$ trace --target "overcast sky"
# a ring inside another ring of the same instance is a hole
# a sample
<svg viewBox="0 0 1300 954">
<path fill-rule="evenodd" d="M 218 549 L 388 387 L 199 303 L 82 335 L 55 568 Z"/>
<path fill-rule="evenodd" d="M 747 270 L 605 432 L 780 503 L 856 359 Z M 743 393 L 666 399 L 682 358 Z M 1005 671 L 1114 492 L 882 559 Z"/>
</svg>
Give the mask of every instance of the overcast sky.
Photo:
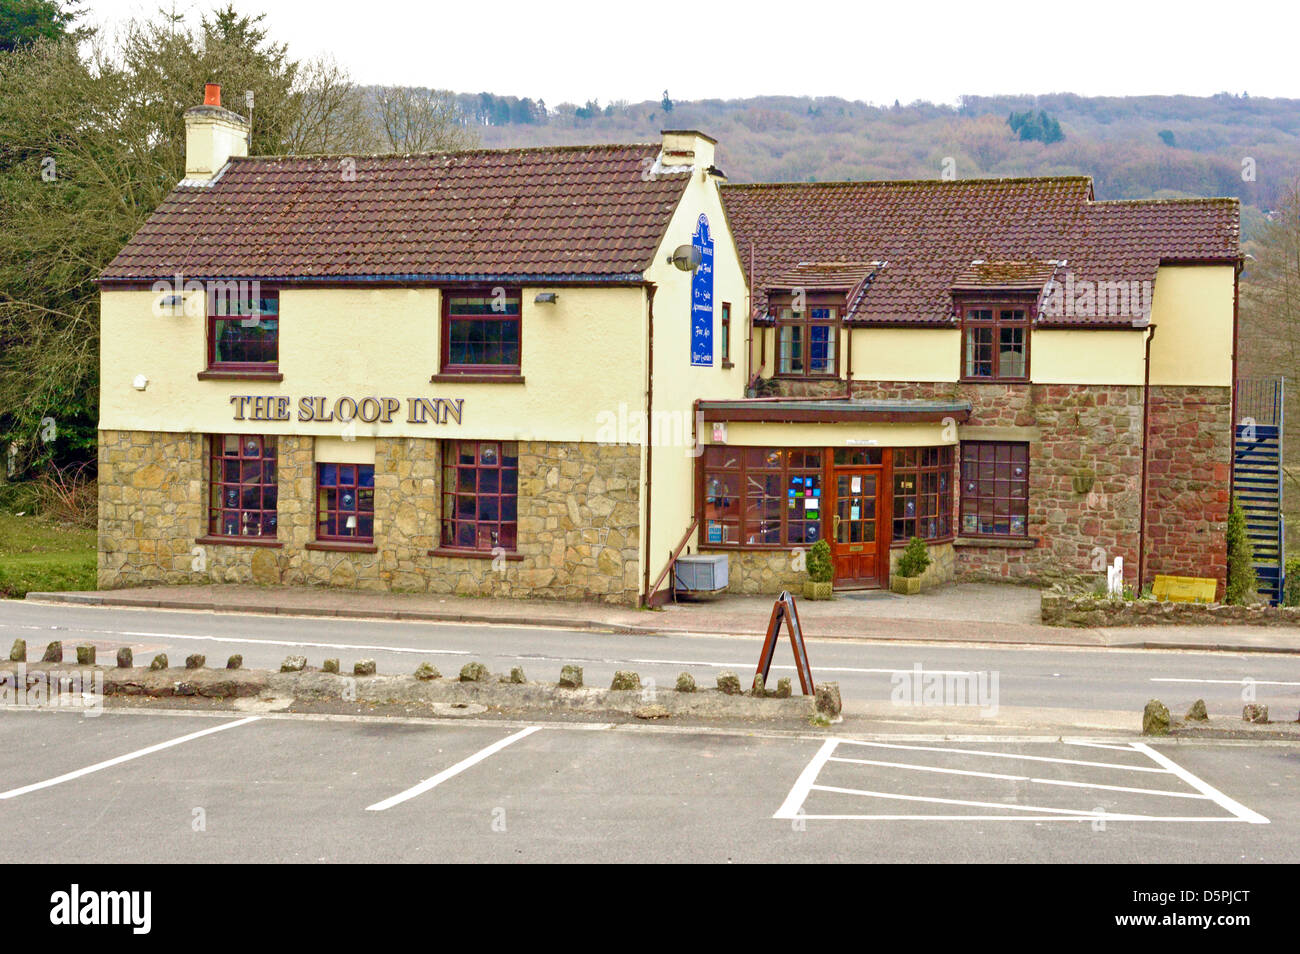
<svg viewBox="0 0 1300 954">
<path fill-rule="evenodd" d="M 736 98 L 765 94 L 830 95 L 878 103 L 921 99 L 952 103 L 962 94 L 1074 92 L 1087 95 L 1249 93 L 1255 96 L 1300 97 L 1300 79 L 1292 47 L 1300 21 L 1300 3 L 1269 0 L 1223 5 L 1123 0 L 960 2 L 941 0 L 734 2 L 727 0 L 505 2 L 484 0 L 234 0 L 240 12 L 265 11 L 273 34 L 301 58 L 330 52 L 362 83 L 403 84 L 540 97 L 553 106 L 561 102 L 657 99 L 666 87 L 675 99 Z M 90 0 L 91 20 L 108 25 L 152 12 L 173 0 Z M 219 0 L 176 1 L 177 9 L 196 15 L 217 5 Z"/>
</svg>

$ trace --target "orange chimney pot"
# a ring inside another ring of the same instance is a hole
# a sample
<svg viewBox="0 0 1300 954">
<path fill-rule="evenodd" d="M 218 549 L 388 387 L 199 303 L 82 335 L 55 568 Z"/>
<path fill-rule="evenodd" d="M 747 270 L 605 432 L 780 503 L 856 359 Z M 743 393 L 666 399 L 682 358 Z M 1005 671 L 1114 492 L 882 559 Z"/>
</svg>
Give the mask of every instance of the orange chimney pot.
<svg viewBox="0 0 1300 954">
<path fill-rule="evenodd" d="M 215 106 L 219 107 L 221 104 L 221 88 L 219 84 L 211 83 L 205 84 L 204 103 L 205 106 Z"/>
</svg>

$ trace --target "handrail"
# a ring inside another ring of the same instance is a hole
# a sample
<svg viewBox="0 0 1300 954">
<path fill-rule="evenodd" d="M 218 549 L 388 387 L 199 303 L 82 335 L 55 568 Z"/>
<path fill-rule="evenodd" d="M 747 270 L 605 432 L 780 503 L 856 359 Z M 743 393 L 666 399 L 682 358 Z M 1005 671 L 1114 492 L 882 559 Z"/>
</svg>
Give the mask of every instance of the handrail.
<svg viewBox="0 0 1300 954">
<path fill-rule="evenodd" d="M 690 525 L 675 550 L 671 553 L 667 564 L 653 585 L 644 596 L 645 605 L 649 606 L 652 597 L 657 591 L 675 564 L 676 560 L 698 527 L 699 519 L 698 514 L 692 520 Z M 647 555 L 650 549 L 647 544 Z"/>
</svg>

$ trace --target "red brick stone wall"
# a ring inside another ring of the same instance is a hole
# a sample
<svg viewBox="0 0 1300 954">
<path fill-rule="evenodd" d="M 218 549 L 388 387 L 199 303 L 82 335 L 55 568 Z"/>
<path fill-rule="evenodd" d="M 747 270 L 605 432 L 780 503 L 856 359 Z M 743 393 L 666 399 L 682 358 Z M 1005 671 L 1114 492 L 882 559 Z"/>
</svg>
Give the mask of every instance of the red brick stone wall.
<svg viewBox="0 0 1300 954">
<path fill-rule="evenodd" d="M 1229 483 L 1231 464 L 1231 412 L 1229 387 L 1152 387 L 1148 465 L 1147 582 L 1157 573 L 1218 579 L 1220 598 L 1226 581 L 1226 523 L 1230 504 Z"/>
</svg>

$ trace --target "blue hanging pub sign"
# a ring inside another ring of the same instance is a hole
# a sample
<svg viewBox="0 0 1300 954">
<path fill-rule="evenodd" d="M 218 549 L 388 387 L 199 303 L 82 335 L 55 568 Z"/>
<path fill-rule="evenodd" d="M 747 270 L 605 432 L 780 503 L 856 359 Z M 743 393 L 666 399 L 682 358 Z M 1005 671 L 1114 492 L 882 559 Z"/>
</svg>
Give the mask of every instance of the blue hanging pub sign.
<svg viewBox="0 0 1300 954">
<path fill-rule="evenodd" d="M 714 243 L 706 214 L 700 214 L 691 244 L 700 252 L 700 264 L 692 275 L 691 366 L 713 367 L 713 336 L 714 314 L 713 300 L 714 272 Z"/>
</svg>

